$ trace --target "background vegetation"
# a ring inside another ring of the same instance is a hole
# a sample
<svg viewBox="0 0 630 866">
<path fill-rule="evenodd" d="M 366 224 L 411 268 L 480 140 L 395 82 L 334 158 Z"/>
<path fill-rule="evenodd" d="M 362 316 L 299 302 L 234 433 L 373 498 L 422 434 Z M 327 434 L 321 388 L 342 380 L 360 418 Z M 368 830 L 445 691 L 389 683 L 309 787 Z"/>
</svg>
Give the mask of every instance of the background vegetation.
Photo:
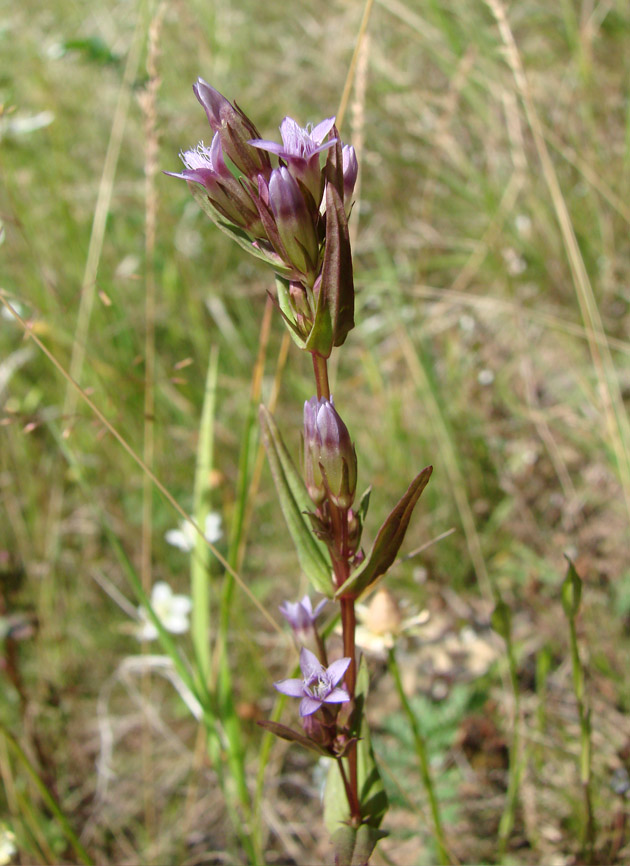
<svg viewBox="0 0 630 866">
<path fill-rule="evenodd" d="M 628 862 L 629 848 L 630 450 L 630 289 L 630 9 L 624 1 L 376 0 L 358 59 L 341 134 L 358 149 L 362 175 L 353 220 L 358 323 L 335 370 L 334 397 L 356 439 L 361 485 L 373 484 L 372 527 L 424 464 L 436 467 L 405 544 L 408 553 L 450 529 L 456 532 L 398 566 L 388 586 L 411 613 L 427 608 L 429 623 L 399 646 L 404 685 L 427 741 L 453 862 L 494 862 L 505 800 L 515 703 L 502 641 L 491 628 L 492 590 L 509 606 L 521 727 L 514 823 L 504 863 Z M 0 289 L 33 331 L 183 508 L 191 512 L 198 434 L 209 355 L 218 352 L 211 507 L 223 516 L 225 554 L 244 511 L 237 491 L 255 475 L 257 444 L 242 456 L 255 368 L 265 402 L 278 390 L 277 419 L 297 454 L 302 404 L 313 388 L 306 361 L 291 347 L 285 362 L 279 317 L 260 343 L 270 274 L 212 227 L 181 183 L 156 172 L 178 169 L 177 152 L 211 136 L 190 85 L 201 75 L 254 116 L 264 137 L 273 138 L 285 113 L 305 124 L 337 111 L 364 13 L 360 0 L 322 4 L 275 0 L 40 2 L 4 4 L 1 20 Z M 74 861 L 81 850 L 69 843 L 63 815 L 94 862 L 223 863 L 237 857 L 220 790 L 196 723 L 169 683 L 147 671 L 131 627 L 136 603 L 123 556 L 137 572 L 189 593 L 188 558 L 163 538 L 180 516 L 5 307 L 0 322 L 0 615 L 14 630 L 5 642 L 0 699 L 0 808 L 18 836 L 20 863 Z M 435 860 L 431 824 L 409 727 L 383 663 L 374 659 L 371 722 L 393 808 L 373 863 L 420 864 Z M 268 863 L 325 863 L 330 849 L 319 819 L 317 771 L 309 754 L 273 744 L 261 823 Z M 237 586 L 229 600 L 228 657 L 252 786 L 262 737 L 254 722 L 272 711 L 271 682 L 286 674 L 288 641 Z M 278 603 L 306 592 L 266 468 L 247 505 L 238 575 L 276 622 Z M 594 845 L 585 840 L 579 763 L 580 729 L 572 676 L 569 625 L 560 602 L 568 552 L 585 583 L 576 628 L 591 715 Z M 216 560 L 212 566 L 212 629 L 225 576 Z M 62 811 L 59 815 L 34 782 L 29 765 Z"/>
</svg>

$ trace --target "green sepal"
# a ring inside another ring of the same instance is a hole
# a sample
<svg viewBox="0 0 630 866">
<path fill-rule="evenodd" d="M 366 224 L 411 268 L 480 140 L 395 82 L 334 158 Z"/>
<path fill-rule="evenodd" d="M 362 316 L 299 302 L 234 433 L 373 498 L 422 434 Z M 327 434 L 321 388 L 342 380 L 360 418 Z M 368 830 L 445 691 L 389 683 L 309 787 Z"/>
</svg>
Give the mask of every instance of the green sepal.
<svg viewBox="0 0 630 866">
<path fill-rule="evenodd" d="M 427 484 L 432 473 L 432 466 L 428 466 L 414 478 L 406 492 L 381 526 L 370 554 L 335 593 L 336 598 L 347 596 L 357 598 L 376 582 L 380 576 L 385 574 L 394 561 L 405 536 L 411 516 L 416 504 Z"/>
<path fill-rule="evenodd" d="M 324 797 L 324 821 L 335 846 L 336 863 L 354 866 L 366 863 L 377 841 L 386 834 L 378 830 L 389 805 L 386 793 L 378 770 L 370 740 L 369 728 L 364 714 L 364 710 L 369 684 L 369 673 L 363 656 L 360 662 L 355 693 L 355 718 L 360 718 L 357 746 L 357 769 L 359 798 L 361 810 L 361 826 L 352 828 L 350 821 L 350 811 L 339 767 L 331 764 L 327 779 Z"/>
<path fill-rule="evenodd" d="M 565 554 L 568 564 L 568 569 L 566 577 L 562 585 L 561 594 L 564 611 L 567 618 L 574 618 L 577 614 L 581 603 L 582 585 L 582 579 L 579 577 L 572 561 Z"/>
<path fill-rule="evenodd" d="M 295 313 L 292 308 L 290 301 L 289 288 L 289 281 L 276 274 L 277 305 L 293 340 L 300 349 L 304 350 L 306 347 L 306 340 L 299 333 L 295 319 Z"/>
<path fill-rule="evenodd" d="M 359 504 L 357 511 L 357 515 L 358 515 L 362 525 L 367 517 L 369 506 L 372 488 L 370 485 L 365 491 L 362 495 L 360 499 Z"/>
<path fill-rule="evenodd" d="M 280 266 L 276 259 L 273 259 L 254 245 L 250 236 L 246 231 L 231 223 L 213 205 L 204 187 L 197 183 L 192 181 L 187 184 L 194 199 L 216 226 L 249 253 L 255 257 L 272 266 L 276 271 L 281 270 L 289 274 L 291 269 Z"/>
<path fill-rule="evenodd" d="M 328 294 L 325 288 L 323 276 L 316 304 L 315 316 L 311 330 L 305 343 L 305 348 L 312 353 L 320 355 L 321 357 L 328 358 L 332 352 L 333 344 L 333 324 L 330 307 Z M 326 255 L 325 253 L 324 264 L 326 260 Z"/>
<path fill-rule="evenodd" d="M 305 485 L 288 452 L 273 418 L 265 406 L 260 406 L 260 420 L 263 440 L 267 454 L 271 471 L 287 526 L 297 551 L 301 567 L 309 580 L 317 591 L 328 597 L 332 597 L 332 571 L 323 547 L 314 536 L 305 512 L 314 507 Z"/>
</svg>

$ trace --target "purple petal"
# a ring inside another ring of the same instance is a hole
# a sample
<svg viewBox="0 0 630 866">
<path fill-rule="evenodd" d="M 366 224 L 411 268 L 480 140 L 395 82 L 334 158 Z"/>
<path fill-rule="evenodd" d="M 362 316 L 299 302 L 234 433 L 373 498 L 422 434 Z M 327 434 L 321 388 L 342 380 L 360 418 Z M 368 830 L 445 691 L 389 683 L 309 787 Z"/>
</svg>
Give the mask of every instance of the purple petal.
<svg viewBox="0 0 630 866">
<path fill-rule="evenodd" d="M 310 598 L 307 593 L 302 599 L 299 603 L 301 607 L 308 615 L 309 619 L 313 619 L 313 613 L 312 604 Z"/>
<path fill-rule="evenodd" d="M 293 697 L 303 697 L 304 693 L 304 682 L 300 679 L 286 679 L 273 684 L 278 691 L 286 695 Z"/>
<path fill-rule="evenodd" d="M 313 677 L 321 673 L 324 669 L 317 657 L 309 650 L 305 647 L 302 647 L 300 655 L 300 666 L 304 679 L 308 681 Z M 335 686 L 339 680 L 336 680 L 334 683 Z"/>
<path fill-rule="evenodd" d="M 325 606 L 327 602 L 327 598 L 325 598 L 321 601 L 320 601 L 314 610 L 312 616 L 313 620 L 315 620 L 319 615 L 322 610 Z"/>
<path fill-rule="evenodd" d="M 311 133 L 311 138 L 316 144 L 320 144 L 333 127 L 336 118 L 334 116 L 321 121 L 318 125 L 314 127 Z"/>
<path fill-rule="evenodd" d="M 336 686 L 342 679 L 350 665 L 351 659 L 346 657 L 335 661 L 328 667 L 327 672 L 333 686 Z"/>
<path fill-rule="evenodd" d="M 350 700 L 350 695 L 345 689 L 341 688 L 335 688 L 324 700 L 325 703 L 329 703 L 344 702 Z"/>
<path fill-rule="evenodd" d="M 319 700 L 312 697 L 304 697 L 300 704 L 299 712 L 301 717 L 304 717 L 310 715 L 315 712 L 320 708 L 322 701 Z"/>
<path fill-rule="evenodd" d="M 286 153 L 283 145 L 268 140 L 256 139 L 252 139 L 247 142 L 254 147 L 273 153 L 284 158 Z"/>
<path fill-rule="evenodd" d="M 281 123 L 280 128 L 281 135 L 284 146 L 287 151 L 296 155 L 303 155 L 306 145 L 306 140 L 308 137 L 308 133 L 298 125 L 296 121 L 291 118 L 286 116 Z"/>
</svg>

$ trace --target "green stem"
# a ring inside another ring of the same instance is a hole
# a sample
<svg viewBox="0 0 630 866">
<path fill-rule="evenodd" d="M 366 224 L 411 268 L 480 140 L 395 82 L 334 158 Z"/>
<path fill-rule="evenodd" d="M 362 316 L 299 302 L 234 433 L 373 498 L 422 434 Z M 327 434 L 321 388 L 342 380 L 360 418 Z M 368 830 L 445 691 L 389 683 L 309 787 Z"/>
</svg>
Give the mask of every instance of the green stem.
<svg viewBox="0 0 630 866">
<path fill-rule="evenodd" d="M 506 643 L 507 658 L 514 702 L 514 712 L 512 736 L 509 753 L 509 766 L 508 787 L 504 809 L 499 825 L 498 838 L 498 848 L 499 862 L 503 861 L 506 853 L 508 841 L 514 826 L 522 766 L 520 755 L 520 695 L 517 668 L 509 625 L 507 633 L 503 635 Z"/>
<path fill-rule="evenodd" d="M 584 673 L 578 647 L 575 616 L 569 616 L 570 643 L 574 689 L 577 702 L 580 727 L 580 780 L 583 793 L 585 818 L 581 826 L 581 843 L 584 856 L 588 847 L 588 862 L 594 862 L 595 836 L 595 825 L 592 805 L 591 782 L 591 735 L 590 714 L 586 705 L 584 690 Z"/>
<path fill-rule="evenodd" d="M 399 697 L 404 711 L 407 716 L 413 735 L 416 752 L 420 766 L 420 773 L 429 802 L 433 821 L 435 842 L 438 850 L 438 858 L 441 865 L 446 866 L 451 862 L 447 849 L 439 805 L 435 790 L 431 773 L 426 742 L 419 726 L 415 715 L 403 688 L 402 681 L 394 649 L 389 650 L 389 668 L 394 680 Z"/>
</svg>

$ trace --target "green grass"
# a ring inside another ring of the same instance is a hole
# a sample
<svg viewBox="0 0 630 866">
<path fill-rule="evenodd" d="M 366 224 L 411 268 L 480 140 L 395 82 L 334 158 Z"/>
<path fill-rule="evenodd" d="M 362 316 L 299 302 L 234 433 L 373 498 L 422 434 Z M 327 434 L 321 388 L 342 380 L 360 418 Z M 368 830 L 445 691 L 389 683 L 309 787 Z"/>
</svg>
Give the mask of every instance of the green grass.
<svg viewBox="0 0 630 866">
<path fill-rule="evenodd" d="M 527 864 L 580 852 L 579 727 L 560 592 L 568 552 L 585 584 L 577 628 L 593 732 L 591 778 L 598 862 L 624 862 L 629 842 L 615 830 L 628 804 L 611 791 L 611 774 L 627 760 L 628 563 L 630 323 L 628 253 L 630 13 L 625 3 L 510 3 L 506 30 L 497 3 L 378 0 L 369 16 L 365 99 L 350 101 L 341 132 L 346 141 L 361 142 L 361 198 L 354 211 L 357 327 L 332 362 L 332 391 L 357 444 L 360 489 L 374 484 L 365 545 L 418 469 L 431 462 L 435 470 L 404 544 L 406 553 L 452 527 L 457 532 L 392 571 L 389 588 L 445 626 L 432 645 L 413 637 L 396 653 L 429 750 L 449 848 L 461 862 L 493 862 L 508 776 L 505 764 L 489 767 L 501 739 L 509 745 L 511 701 L 496 663 L 483 680 L 480 710 L 470 656 L 445 662 L 440 652 L 468 624 L 493 647 L 489 626 L 493 585 L 512 611 L 512 638 L 520 691 L 524 768 L 505 862 Z M 170 685 L 150 674 L 128 683 L 119 666 L 141 650 L 114 595 L 140 604 L 128 575 L 140 575 L 151 538 L 151 581 L 166 580 L 179 592 L 190 592 L 189 561 L 163 539 L 181 517 L 134 460 L 17 323 L 0 318 L 0 618 L 24 614 L 38 624 L 32 635 L 2 645 L 0 723 L 20 744 L 29 766 L 0 738 L 0 813 L 13 824 L 24 863 L 79 861 L 73 833 L 95 862 L 217 862 L 245 851 L 228 819 L 253 797 L 262 735 L 252 719 L 271 715 L 273 680 L 286 675 L 288 644 L 262 611 L 278 624 L 277 603 L 306 591 L 266 466 L 251 495 L 258 449 L 250 404 L 270 274 L 210 225 L 180 181 L 155 174 L 157 231 L 153 252 L 145 250 L 145 125 L 139 97 L 147 83 L 148 31 L 157 3 L 46 4 L 24 0 L 1 15 L 0 132 L 0 287 L 65 370 L 70 372 L 135 454 L 146 454 L 145 298 L 149 273 L 155 282 L 153 473 L 184 511 L 199 518 L 208 505 L 222 514 L 227 536 L 217 545 L 252 597 L 213 558 L 209 579 L 194 571 L 194 593 L 209 607 L 211 643 L 204 646 L 199 610 L 193 635 L 176 640 L 185 667 L 196 656 L 221 701 L 232 758 L 209 746 Z M 177 171 L 178 152 L 210 134 L 190 86 L 200 74 L 254 115 L 264 137 L 273 137 L 285 113 L 303 123 L 332 114 L 340 101 L 363 12 L 362 2 L 329 5 L 184 0 L 166 5 L 158 42 L 157 167 Z M 269 791 L 253 833 L 271 863 L 326 861 L 310 757 L 274 742 L 266 773 Z M 433 843 L 411 736 L 399 706 L 386 713 L 375 703 L 370 720 L 404 795 L 392 796 L 391 833 L 373 862 L 423 863 L 409 836 Z M 298 452 L 302 401 L 313 395 L 310 365 L 292 346 L 280 374 L 276 418 L 289 447 Z M 99 697 L 109 682 L 114 777 L 99 780 Z M 281 320 L 274 314 L 260 365 L 261 400 L 270 400 L 282 338 Z M 218 358 L 212 415 L 212 459 L 197 460 L 210 353 Z M 481 714 L 493 720 L 485 738 L 465 747 L 467 724 Z M 46 110 L 55 118 L 26 132 L 23 122 Z M 543 683 L 536 684 L 536 661 L 544 651 L 548 660 Z M 46 800 L 27 766 L 33 767 L 54 800 Z M 431 734 L 444 713 L 449 737 Z M 395 703 L 395 685 L 378 684 Z"/>
</svg>

